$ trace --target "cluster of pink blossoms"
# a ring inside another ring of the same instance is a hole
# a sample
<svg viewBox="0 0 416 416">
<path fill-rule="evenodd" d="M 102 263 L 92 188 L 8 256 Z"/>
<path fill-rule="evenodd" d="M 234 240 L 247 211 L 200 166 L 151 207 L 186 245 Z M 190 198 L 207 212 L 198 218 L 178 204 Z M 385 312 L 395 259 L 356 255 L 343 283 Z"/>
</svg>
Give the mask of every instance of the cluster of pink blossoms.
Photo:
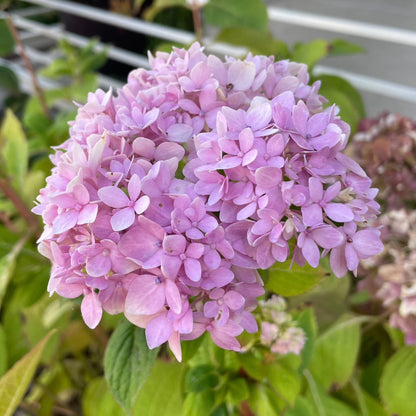
<svg viewBox="0 0 416 416">
<path fill-rule="evenodd" d="M 127 83 L 114 97 L 112 91 L 91 93 L 70 128 L 70 137 L 51 158 L 55 166 L 38 198 L 39 205 L 33 210 L 44 218 L 45 230 L 40 239 L 39 251 L 52 261 L 53 267 L 48 290 L 68 298 L 83 296 L 81 311 L 86 324 L 93 329 L 99 322 L 104 308 L 110 314 L 123 313 L 134 324 L 145 328 L 148 345 L 153 348 L 167 341 L 176 357 L 181 358 L 180 340 L 196 339 L 207 330 L 216 344 L 225 349 L 239 350 L 240 345 L 236 338 L 244 330 L 255 332 L 259 329 L 252 313 L 264 291 L 257 269 L 265 269 L 292 256 L 296 263 L 317 266 L 321 257 L 328 254 L 335 274 L 341 277 L 349 270 L 355 271 L 359 261 L 382 251 L 379 231 L 366 225 L 377 214 L 379 206 L 374 200 L 377 190 L 371 188 L 371 181 L 359 165 L 341 153 L 347 142 L 350 127 L 337 116 L 337 107 L 321 108 L 325 99 L 318 94 L 319 82 L 308 85 L 307 65 L 286 61 L 275 62 L 272 57 L 249 55 L 244 61 L 228 57 L 225 62 L 214 56 L 207 56 L 196 42 L 189 50 L 175 49 L 171 54 L 159 53 L 150 58 L 151 70 L 137 69 L 129 75 Z"/>
</svg>

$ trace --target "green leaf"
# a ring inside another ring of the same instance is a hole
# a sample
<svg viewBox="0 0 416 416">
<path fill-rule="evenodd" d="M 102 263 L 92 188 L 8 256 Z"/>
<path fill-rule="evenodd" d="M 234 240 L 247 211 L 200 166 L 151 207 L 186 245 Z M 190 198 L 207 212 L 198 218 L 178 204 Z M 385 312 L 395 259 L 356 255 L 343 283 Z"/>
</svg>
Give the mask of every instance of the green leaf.
<svg viewBox="0 0 416 416">
<path fill-rule="evenodd" d="M 51 62 L 48 66 L 40 70 L 40 75 L 50 78 L 55 79 L 60 78 L 66 76 L 71 76 L 74 70 L 69 61 L 65 58 L 57 58 Z"/>
<path fill-rule="evenodd" d="M 396 414 L 402 416 L 412 416 L 416 415 L 416 402 L 415 398 L 416 386 L 416 348 L 413 346 L 406 346 L 397 351 L 389 360 L 386 364 L 380 382 L 380 393 L 382 400 L 385 404 L 389 414 Z"/>
<path fill-rule="evenodd" d="M 372 397 L 366 392 L 362 388 L 359 384 L 358 381 L 353 378 L 351 381 L 351 385 L 354 391 L 357 400 L 358 406 L 362 415 L 363 416 L 388 416 L 382 406 Z"/>
<path fill-rule="evenodd" d="M 28 353 L 11 368 L 0 380 L 0 414 L 3 416 L 9 416 L 13 415 L 15 410 L 19 404 L 34 374 L 42 355 L 44 349 L 49 339 L 54 331 L 52 331 Z"/>
<path fill-rule="evenodd" d="M 28 162 L 28 148 L 27 141 L 20 122 L 10 109 L 8 109 L 4 120 L 0 130 L 0 143 L 3 143 L 1 153 L 5 167 L 4 173 L 9 176 L 15 189 L 19 190 L 23 188 L 25 175 L 26 175 Z"/>
<path fill-rule="evenodd" d="M 13 71 L 7 67 L 3 66 L 0 66 L 0 87 L 8 91 L 14 92 L 18 92 L 19 90 L 19 82 L 17 77 Z"/>
<path fill-rule="evenodd" d="M 262 384 L 258 383 L 253 385 L 250 392 L 250 396 L 248 400 L 250 407 L 256 415 L 267 416 L 280 416 L 280 405 L 279 400 L 274 392 L 269 388 Z"/>
<path fill-rule="evenodd" d="M 296 398 L 300 392 L 300 378 L 298 372 L 283 365 L 278 362 L 276 363 L 267 365 L 267 379 L 271 386 L 275 389 L 279 396 L 283 397 L 286 402 L 293 406 Z"/>
<path fill-rule="evenodd" d="M 316 414 L 313 408 L 313 406 L 305 397 L 299 396 L 298 396 L 293 407 L 294 408 L 290 408 L 286 411 L 285 416 L 315 416 Z"/>
<path fill-rule="evenodd" d="M 190 369 L 187 373 L 185 379 L 185 391 L 198 393 L 208 389 L 213 389 L 218 385 L 219 381 L 219 377 L 215 372 L 215 368 L 211 365 L 200 365 Z"/>
<path fill-rule="evenodd" d="M 154 0 L 150 6 L 146 8 L 143 17 L 147 20 L 153 21 L 157 14 L 164 10 L 168 8 L 177 7 L 186 7 L 186 0 Z"/>
<path fill-rule="evenodd" d="M 186 366 L 176 362 L 169 362 L 156 360 L 150 374 L 141 390 L 133 410 L 133 416 L 175 416 L 182 415 L 183 404 L 182 387 Z"/>
<path fill-rule="evenodd" d="M 123 319 L 119 324 L 109 340 L 104 359 L 105 376 L 109 384 L 110 390 L 118 402 L 129 412 L 133 405 L 141 388 L 145 382 L 150 372 L 158 353 L 158 349 L 149 350 L 146 341 L 144 329 L 138 327 Z"/>
<path fill-rule="evenodd" d="M 4 56 L 10 54 L 14 49 L 14 41 L 7 24 L 5 20 L 6 19 L 1 18 L 0 21 L 0 56 Z"/>
<path fill-rule="evenodd" d="M 354 134 L 357 129 L 360 120 L 365 117 L 365 110 L 363 102 L 359 92 L 349 82 L 342 78 L 330 75 L 321 75 L 317 78 L 321 80 L 321 87 L 319 91 L 323 96 L 329 100 L 329 105 L 335 104 L 339 106 L 340 110 L 340 117 L 351 126 L 351 135 Z"/>
<path fill-rule="evenodd" d="M 328 330 L 316 340 L 314 352 L 310 364 L 309 368 L 315 379 L 319 381 L 326 390 L 331 387 L 338 388 L 344 385 L 352 375 L 357 358 L 360 344 L 360 325 L 363 319 L 357 318 L 353 318 L 335 325 Z"/>
<path fill-rule="evenodd" d="M 267 8 L 265 4 L 262 0 L 212 0 L 203 8 L 203 14 L 206 22 L 210 25 L 223 28 L 230 27 L 236 27 L 252 29 L 266 32 L 268 29 L 268 19 Z"/>
<path fill-rule="evenodd" d="M 189 361 L 198 351 L 202 344 L 204 340 L 204 336 L 200 336 L 200 337 L 194 340 L 186 341 L 182 341 L 181 343 L 182 355 L 182 361 L 185 362 Z"/>
<path fill-rule="evenodd" d="M 250 351 L 246 353 L 242 353 L 237 356 L 243 368 L 248 375 L 254 379 L 258 381 L 262 381 L 266 374 L 266 369 L 262 361 L 259 357 L 254 356 Z"/>
<path fill-rule="evenodd" d="M 268 279 L 266 283 L 266 288 L 277 294 L 287 297 L 295 296 L 301 294 L 310 290 L 316 286 L 327 276 L 328 272 L 322 267 L 313 268 L 307 264 L 303 267 L 300 266 L 295 263 L 290 267 L 291 260 L 289 260 L 283 263 L 276 262 L 266 273 L 268 274 Z"/>
<path fill-rule="evenodd" d="M 274 39 L 270 33 L 247 28 L 234 27 L 223 29 L 217 37 L 216 41 L 230 44 L 238 46 L 245 47 L 254 54 L 268 55 L 273 55 L 278 59 L 283 59 L 288 57 L 288 49 L 286 44 L 279 40 Z"/>
<path fill-rule="evenodd" d="M 7 288 L 16 266 L 16 261 L 17 257 L 25 244 L 27 240 L 28 236 L 25 236 L 15 244 L 9 253 L 4 256 L 0 259 L 0 307 L 1 307 L 4 296 L 6 292 Z"/>
<path fill-rule="evenodd" d="M 109 391 L 107 381 L 103 378 L 98 378 L 91 381 L 87 386 L 82 397 L 82 408 L 84 416 L 124 416 L 125 414 L 123 410 L 114 399 Z"/>
<path fill-rule="evenodd" d="M 304 330 L 306 337 L 306 341 L 301 353 L 302 357 L 302 361 L 300 369 L 301 370 L 308 367 L 313 354 L 315 342 L 317 334 L 317 325 L 313 308 L 305 308 L 299 315 L 296 319 L 298 326 Z"/>
<path fill-rule="evenodd" d="M 355 44 L 356 43 L 349 42 L 342 39 L 334 39 L 330 41 L 329 46 L 329 56 L 343 55 L 347 54 L 364 53 L 365 49 L 359 45 Z"/>
<path fill-rule="evenodd" d="M 329 51 L 329 45 L 327 41 L 322 39 L 318 39 L 313 41 L 305 43 L 296 43 L 290 57 L 291 60 L 297 62 L 306 64 L 310 69 L 319 61 L 327 56 Z"/>
<path fill-rule="evenodd" d="M 215 407 L 215 395 L 213 390 L 206 390 L 199 393 L 194 393 L 194 392 L 187 394 L 184 403 L 183 412 L 183 416 L 196 416 L 194 415 L 203 416 L 211 416 L 213 411 Z"/>
<path fill-rule="evenodd" d="M 234 405 L 238 405 L 249 397 L 249 392 L 248 385 L 246 380 L 242 378 L 235 378 L 228 382 L 227 385 L 228 390 L 227 391 L 227 401 Z"/>
<path fill-rule="evenodd" d="M 0 378 L 6 372 L 8 365 L 8 355 L 6 338 L 6 334 L 4 328 L 0 324 Z"/>
</svg>

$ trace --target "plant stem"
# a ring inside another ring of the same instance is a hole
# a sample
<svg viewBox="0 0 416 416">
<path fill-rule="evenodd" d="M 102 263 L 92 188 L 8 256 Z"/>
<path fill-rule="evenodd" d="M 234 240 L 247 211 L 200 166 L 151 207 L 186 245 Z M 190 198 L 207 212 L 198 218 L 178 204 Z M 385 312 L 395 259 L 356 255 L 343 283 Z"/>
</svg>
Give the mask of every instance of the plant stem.
<svg viewBox="0 0 416 416">
<path fill-rule="evenodd" d="M 49 112 L 46 101 L 43 91 L 40 86 L 35 72 L 31 62 L 26 53 L 24 46 L 17 29 L 10 15 L 5 13 L 5 20 L 8 26 L 16 45 L 18 52 L 24 63 L 31 77 L 33 87 L 38 98 L 40 102 L 42 110 L 45 116 L 49 119 L 51 118 Z"/>
<path fill-rule="evenodd" d="M 196 37 L 197 41 L 201 43 L 202 39 L 202 27 L 201 14 L 201 10 L 197 3 L 193 1 L 192 7 L 191 5 L 194 28 L 194 30 Z"/>
<path fill-rule="evenodd" d="M 7 180 L 0 178 L 0 189 L 6 198 L 8 198 L 14 205 L 16 209 L 21 216 L 37 234 L 40 230 L 39 223 L 37 219 L 33 213 L 29 209 L 21 198 L 19 194 L 12 188 Z"/>
</svg>

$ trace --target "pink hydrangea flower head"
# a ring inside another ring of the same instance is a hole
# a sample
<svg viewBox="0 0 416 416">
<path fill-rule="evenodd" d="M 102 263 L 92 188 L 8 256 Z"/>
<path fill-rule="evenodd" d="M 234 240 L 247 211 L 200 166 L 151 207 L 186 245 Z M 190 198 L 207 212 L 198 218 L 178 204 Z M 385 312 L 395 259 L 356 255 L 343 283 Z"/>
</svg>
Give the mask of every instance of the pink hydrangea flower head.
<svg viewBox="0 0 416 416">
<path fill-rule="evenodd" d="M 34 212 L 42 216 L 46 228 L 39 241 L 39 249 L 53 264 L 48 290 L 69 298 L 83 296 L 81 311 L 87 325 L 92 328 L 99 323 L 103 309 L 110 313 L 124 313 L 132 323 L 144 328 L 150 349 L 167 341 L 176 357 L 181 360 L 181 341 L 197 338 L 207 330 L 218 346 L 233 350 L 241 349 L 237 338 L 243 331 L 256 332 L 258 327 L 252 314 L 264 289 L 257 268 L 265 269 L 290 257 L 302 265 L 306 262 L 315 267 L 328 252 L 338 277 L 357 268 L 359 259 L 378 253 L 382 248 L 378 233 L 369 224 L 379 211 L 370 180 L 358 164 L 342 154 L 350 129 L 338 116 L 336 107 L 322 108 L 324 98 L 318 94 L 320 82 L 309 85 L 307 67 L 302 64 L 249 54 L 245 60 L 207 56 L 196 42 L 189 48 L 149 56 L 151 70 L 138 69 L 131 72 L 125 85 L 117 91 L 89 93 L 87 104 L 79 107 L 76 119 L 70 123 L 69 138 L 51 157 L 54 166 L 45 188 L 41 190 Z M 296 334 L 289 334 L 275 349 L 293 351 Z M 274 333 L 273 324 L 262 326 L 265 340 Z"/>
</svg>

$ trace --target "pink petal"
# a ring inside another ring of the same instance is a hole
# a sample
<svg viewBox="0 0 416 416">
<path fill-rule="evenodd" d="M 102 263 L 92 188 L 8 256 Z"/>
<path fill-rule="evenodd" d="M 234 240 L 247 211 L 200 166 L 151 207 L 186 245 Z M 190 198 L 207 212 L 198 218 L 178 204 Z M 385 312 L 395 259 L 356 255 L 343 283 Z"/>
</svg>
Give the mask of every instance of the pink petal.
<svg viewBox="0 0 416 416">
<path fill-rule="evenodd" d="M 140 275 L 130 284 L 126 298 L 125 307 L 126 313 L 133 315 L 151 315 L 160 311 L 165 303 L 165 285 L 160 280 L 160 278 L 154 275 Z"/>
<path fill-rule="evenodd" d="M 165 255 L 161 257 L 161 270 L 164 276 L 168 277 L 173 279 L 177 277 L 178 275 L 179 270 L 182 264 L 182 261 L 178 258 L 180 257 Z"/>
<path fill-rule="evenodd" d="M 313 226 L 318 225 L 323 223 L 323 220 L 322 209 L 319 205 L 315 204 L 313 204 L 309 206 L 303 206 L 301 209 L 303 221 L 305 225 L 309 226 Z"/>
<path fill-rule="evenodd" d="M 101 304 L 98 298 L 98 296 L 94 291 L 90 291 L 87 295 L 85 295 L 81 303 L 81 310 L 82 316 L 86 324 L 89 328 L 94 329 L 99 323 L 101 319 L 102 315 L 102 309 Z"/>
<path fill-rule="evenodd" d="M 77 224 L 81 225 L 84 224 L 90 224 L 94 222 L 97 216 L 98 209 L 98 205 L 96 204 L 88 204 L 83 207 L 79 213 Z"/>
<path fill-rule="evenodd" d="M 128 190 L 129 196 L 131 201 L 136 201 L 138 198 L 140 194 L 141 190 L 141 180 L 139 176 L 135 174 L 133 174 L 129 181 L 128 186 Z"/>
<path fill-rule="evenodd" d="M 311 234 L 313 238 L 321 248 L 330 249 L 338 246 L 343 243 L 345 238 L 343 233 L 337 229 L 333 227 L 328 225 L 329 226 L 325 226 L 314 228 L 316 229 L 311 230 Z"/>
<path fill-rule="evenodd" d="M 257 157 L 258 152 L 257 149 L 253 149 L 251 150 L 243 156 L 242 165 L 242 166 L 246 166 L 253 162 Z"/>
<path fill-rule="evenodd" d="M 78 212 L 73 210 L 70 210 L 58 215 L 55 219 L 53 223 L 53 227 L 52 230 L 54 234 L 60 234 L 72 228 L 77 224 L 78 216 Z"/>
<path fill-rule="evenodd" d="M 303 244 L 301 249 L 303 255 L 309 264 L 313 267 L 317 267 L 319 263 L 320 255 L 319 249 L 316 243 L 310 238 L 306 238 Z"/>
<path fill-rule="evenodd" d="M 189 258 L 187 258 L 184 262 L 184 266 L 186 275 L 193 281 L 196 282 L 200 280 L 201 278 L 201 265 L 199 261 L 195 259 Z"/>
<path fill-rule="evenodd" d="M 354 247 L 360 255 L 360 258 L 367 258 L 380 253 L 383 249 L 383 245 L 380 239 L 380 231 L 372 229 L 367 230 L 362 230 L 357 232 L 353 237 L 353 245 Z"/>
<path fill-rule="evenodd" d="M 228 72 L 227 83 L 232 85 L 234 90 L 239 91 L 244 91 L 250 88 L 254 80 L 256 73 L 256 68 L 254 63 L 250 62 L 237 60 L 232 63 L 229 67 Z"/>
<path fill-rule="evenodd" d="M 99 254 L 87 260 L 86 265 L 86 270 L 89 276 L 98 277 L 106 275 L 111 269 L 112 262 L 110 258 L 101 254 Z"/>
<path fill-rule="evenodd" d="M 181 313 L 182 307 L 182 302 L 180 292 L 178 288 L 175 283 L 171 280 L 170 279 L 166 279 L 165 284 L 165 292 L 166 300 L 167 304 L 174 313 L 179 314 Z"/>
<path fill-rule="evenodd" d="M 328 217 L 337 222 L 348 222 L 353 220 L 354 219 L 354 215 L 350 207 L 341 203 L 329 203 L 325 206 L 324 210 Z"/>
<path fill-rule="evenodd" d="M 160 314 L 154 318 L 147 324 L 145 332 L 147 343 L 150 349 L 156 348 L 168 340 L 171 335 L 173 330 L 173 326 L 171 322 L 166 318 L 165 314 Z"/>
<path fill-rule="evenodd" d="M 154 155 L 155 151 L 155 145 L 153 141 L 149 139 L 143 137 L 139 137 L 134 140 L 132 147 L 133 147 L 133 149 L 134 153 L 138 154 L 148 159 L 152 159 Z"/>
<path fill-rule="evenodd" d="M 175 124 L 169 127 L 167 130 L 168 139 L 174 142 L 184 143 L 188 141 L 192 136 L 193 134 L 193 130 L 192 126 L 185 124 L 184 124 L 178 123 L 180 124 Z"/>
<path fill-rule="evenodd" d="M 113 208 L 122 208 L 128 206 L 130 201 L 126 194 L 120 189 L 114 186 L 108 186 L 102 188 L 98 190 L 98 195 L 101 200 L 107 205 Z"/>
<path fill-rule="evenodd" d="M 282 173 L 281 169 L 274 167 L 265 167 L 261 167 L 255 170 L 255 180 L 257 185 L 264 189 L 269 189 L 279 184 L 282 180 Z"/>
<path fill-rule="evenodd" d="M 114 231 L 120 231 L 124 230 L 128 228 L 134 223 L 135 217 L 135 213 L 133 208 L 131 207 L 126 207 L 115 213 L 111 218 L 111 225 Z"/>
<path fill-rule="evenodd" d="M 322 183 L 318 178 L 312 177 L 309 180 L 309 191 L 311 199 L 315 202 L 319 202 L 322 200 L 323 196 L 323 187 Z"/>
<path fill-rule="evenodd" d="M 143 195 L 134 205 L 134 211 L 139 215 L 146 211 L 150 204 L 150 199 L 147 195 Z"/>
<path fill-rule="evenodd" d="M 348 270 L 345 258 L 345 246 L 340 246 L 331 250 L 330 257 L 330 266 L 336 277 L 340 278 L 344 276 L 347 272 Z"/>
<path fill-rule="evenodd" d="M 239 293 L 235 291 L 231 290 L 231 291 L 226 292 L 223 298 L 224 301 L 230 309 L 235 310 L 237 310 L 243 307 L 245 303 L 245 298 Z"/>
</svg>

